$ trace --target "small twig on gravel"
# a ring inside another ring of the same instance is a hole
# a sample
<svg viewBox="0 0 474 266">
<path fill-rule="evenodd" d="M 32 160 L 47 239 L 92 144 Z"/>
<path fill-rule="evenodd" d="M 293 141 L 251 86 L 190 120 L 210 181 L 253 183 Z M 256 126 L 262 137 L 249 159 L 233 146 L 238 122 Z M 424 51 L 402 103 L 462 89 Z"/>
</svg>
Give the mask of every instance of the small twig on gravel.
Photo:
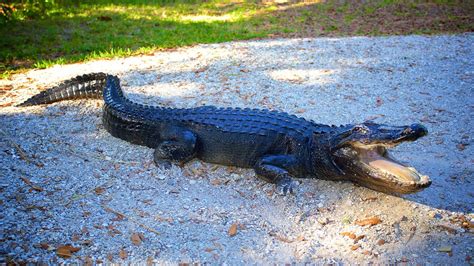
<svg viewBox="0 0 474 266">
<path fill-rule="evenodd" d="M 416 226 L 412 226 L 414 227 L 410 228 L 410 232 L 411 231 L 409 236 L 405 243 L 405 244 L 409 244 L 407 243 L 410 242 L 414 236 L 416 232 Z"/>
<path fill-rule="evenodd" d="M 94 188 L 92 188 L 84 194 L 80 195 L 82 194 L 73 193 L 75 194 L 65 203 L 64 204 L 65 207 L 67 207 L 74 201 L 85 197 L 93 193 L 96 188 L 95 186 Z M 106 187 L 112 181 L 110 180 L 109 180 L 104 183 L 98 186 L 99 187 Z"/>
<path fill-rule="evenodd" d="M 77 152 L 70 147 L 68 147 L 69 153 L 83 159 L 88 160 L 92 157 L 96 159 L 109 161 L 111 162 L 125 164 L 139 164 L 139 162 L 135 161 L 124 161 L 108 158 L 106 157 L 108 156 L 92 154 L 88 156 L 85 155 L 78 152 Z"/>
<path fill-rule="evenodd" d="M 107 211 L 123 217 L 130 220 L 131 221 L 144 228 L 145 229 L 158 235 L 160 234 L 158 231 L 146 225 L 139 222 L 139 221 L 132 217 L 125 215 L 125 214 L 118 211 L 114 210 L 109 207 L 105 205 L 101 205 L 103 209 Z"/>
<path fill-rule="evenodd" d="M 27 162 L 28 163 L 32 163 L 39 167 L 43 166 L 39 163 L 31 161 L 28 157 L 26 153 L 17 143 L 13 141 L 9 135 L 4 131 L 0 129 L 0 132 L 6 139 L 17 151 L 21 159 Z"/>
<path fill-rule="evenodd" d="M 25 177 L 23 177 L 21 176 L 20 178 L 23 182 L 29 186 L 34 190 L 38 192 L 42 192 L 43 190 L 44 189 L 40 187 L 33 184 L 30 180 Z"/>
</svg>

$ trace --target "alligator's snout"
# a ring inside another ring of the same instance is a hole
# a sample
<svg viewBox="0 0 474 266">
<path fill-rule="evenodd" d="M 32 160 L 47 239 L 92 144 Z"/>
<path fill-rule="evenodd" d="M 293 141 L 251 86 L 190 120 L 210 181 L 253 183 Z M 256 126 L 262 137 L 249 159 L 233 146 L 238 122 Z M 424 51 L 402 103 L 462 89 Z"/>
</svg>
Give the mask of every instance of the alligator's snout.
<svg viewBox="0 0 474 266">
<path fill-rule="evenodd" d="M 427 128 L 420 124 L 413 124 L 409 126 L 390 126 L 371 123 L 366 123 L 347 128 L 335 139 L 334 160 L 339 169 L 346 173 L 346 178 L 367 187 L 377 190 L 390 193 L 412 193 L 427 187 L 432 183 L 429 177 L 421 174 L 414 168 L 403 164 L 394 159 L 389 153 L 388 149 L 396 146 L 403 142 L 409 142 L 414 141 L 428 134 Z"/>
<path fill-rule="evenodd" d="M 400 139 L 399 137 L 400 142 L 403 141 L 414 141 L 421 137 L 428 135 L 428 131 L 426 127 L 420 124 L 412 124 L 412 125 L 405 128 L 400 134 Z"/>
</svg>

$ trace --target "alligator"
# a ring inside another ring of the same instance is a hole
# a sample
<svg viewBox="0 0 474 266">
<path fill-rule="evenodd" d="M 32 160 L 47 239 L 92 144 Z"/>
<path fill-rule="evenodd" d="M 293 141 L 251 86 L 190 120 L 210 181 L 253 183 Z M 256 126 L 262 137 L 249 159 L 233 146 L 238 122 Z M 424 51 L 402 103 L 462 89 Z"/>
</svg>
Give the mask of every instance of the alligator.
<svg viewBox="0 0 474 266">
<path fill-rule="evenodd" d="M 174 164 L 182 166 L 187 162 L 195 158 L 211 163 L 254 169 L 257 176 L 276 185 L 276 191 L 281 194 L 294 193 L 297 183 L 293 178 L 315 178 L 340 181 L 350 181 L 377 191 L 397 195 L 417 192 L 429 186 L 431 182 L 429 176 L 419 174 L 416 169 L 398 162 L 387 151 L 403 142 L 415 141 L 429 132 L 422 124 L 414 124 L 407 126 L 390 126 L 367 121 L 362 123 L 337 126 L 320 124 L 283 112 L 263 109 L 237 108 L 220 108 L 213 106 L 203 106 L 192 108 L 175 108 L 145 105 L 133 102 L 125 97 L 118 76 L 102 73 L 91 73 L 73 78 L 33 96 L 17 106 L 21 107 L 53 103 L 58 101 L 85 98 L 103 98 L 103 125 L 111 135 L 134 144 L 142 145 L 154 149 L 154 161 L 158 167 L 169 168 Z"/>
</svg>

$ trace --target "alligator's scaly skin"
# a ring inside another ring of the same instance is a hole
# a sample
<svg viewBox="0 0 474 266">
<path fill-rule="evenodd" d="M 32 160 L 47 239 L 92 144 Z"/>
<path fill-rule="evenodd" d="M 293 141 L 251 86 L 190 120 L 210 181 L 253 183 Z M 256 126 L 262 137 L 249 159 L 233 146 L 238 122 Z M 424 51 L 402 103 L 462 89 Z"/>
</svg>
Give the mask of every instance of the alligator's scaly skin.
<svg viewBox="0 0 474 266">
<path fill-rule="evenodd" d="M 32 97 L 18 106 L 26 106 L 50 103 L 67 99 L 88 98 L 99 98 L 102 94 L 104 100 L 103 125 L 112 135 L 132 143 L 147 146 L 155 149 L 154 157 L 156 163 L 166 165 L 170 162 L 184 163 L 196 157 L 207 162 L 255 169 L 258 175 L 276 184 L 280 192 L 292 191 L 294 184 L 290 177 L 312 177 L 336 180 L 347 179 L 344 174 L 335 164 L 331 155 L 331 138 L 347 129 L 347 126 L 336 127 L 318 124 L 286 113 L 259 109 L 219 108 L 208 106 L 184 109 L 147 106 L 132 102 L 124 97 L 118 77 L 101 73 L 95 73 L 77 77 Z"/>
</svg>

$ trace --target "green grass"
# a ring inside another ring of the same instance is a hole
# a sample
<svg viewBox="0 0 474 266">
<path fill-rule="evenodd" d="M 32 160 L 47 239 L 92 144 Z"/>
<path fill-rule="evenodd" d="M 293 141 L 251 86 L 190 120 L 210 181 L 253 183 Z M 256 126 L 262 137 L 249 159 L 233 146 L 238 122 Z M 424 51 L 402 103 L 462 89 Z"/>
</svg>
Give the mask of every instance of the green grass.
<svg viewBox="0 0 474 266">
<path fill-rule="evenodd" d="M 245 0 L 210 0 L 206 1 L 178 0 L 156 0 L 152 1 L 128 0 L 115 1 L 107 0 L 100 0 L 90 4 L 82 4 L 76 7 L 70 7 L 57 5 L 49 8 L 43 16 L 28 16 L 18 11 L 14 20 L 0 26 L 0 78 L 5 78 L 16 71 L 31 68 L 46 68 L 56 64 L 64 64 L 102 58 L 109 58 L 151 53 L 157 50 L 173 48 L 201 43 L 212 43 L 274 36 L 293 37 L 370 35 L 459 32 L 472 30 L 472 6 L 454 5 L 455 1 L 439 0 L 432 2 L 381 0 L 369 1 L 365 3 L 346 1 L 276 3 L 269 1 Z M 407 26 L 393 30 L 386 24 L 400 19 L 407 20 Z M 431 21 L 420 28 L 409 20 L 413 19 Z M 430 13 L 433 8 L 444 12 L 437 12 L 435 17 Z M 448 23 L 449 27 L 440 27 L 440 22 Z"/>
<path fill-rule="evenodd" d="M 50 11 L 47 18 L 31 20 L 25 19 L 14 21 L 6 25 L 2 25 L 0 32 L 4 38 L 0 38 L 0 58 L 6 68 L 29 66 L 44 68 L 53 65 L 100 58 L 107 58 L 145 53 L 149 53 L 158 49 L 172 48 L 200 43 L 212 43 L 253 38 L 266 36 L 271 29 L 265 30 L 257 29 L 262 22 L 258 19 L 247 19 L 258 10 L 252 3 L 232 5 L 230 1 L 217 1 L 198 4 L 188 4 L 180 3 L 165 5 L 119 5 L 113 4 L 91 5 L 82 5 L 77 9 L 55 9 Z"/>
</svg>

